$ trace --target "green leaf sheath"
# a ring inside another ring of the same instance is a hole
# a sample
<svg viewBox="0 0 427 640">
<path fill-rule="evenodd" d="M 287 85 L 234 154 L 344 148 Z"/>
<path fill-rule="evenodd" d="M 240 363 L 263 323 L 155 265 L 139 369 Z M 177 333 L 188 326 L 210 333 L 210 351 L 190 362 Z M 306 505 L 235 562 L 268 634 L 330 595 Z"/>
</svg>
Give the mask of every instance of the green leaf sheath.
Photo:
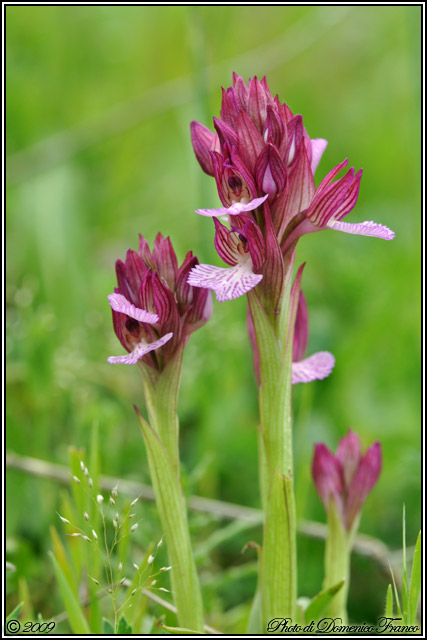
<svg viewBox="0 0 427 640">
<path fill-rule="evenodd" d="M 186 628 L 198 630 L 203 633 L 203 615 L 202 600 L 199 581 L 192 552 L 188 527 L 186 506 L 175 464 L 159 436 L 143 418 L 139 416 L 140 425 L 146 447 L 151 477 L 161 524 L 164 531 L 170 564 L 172 568 L 170 573 L 174 600 L 177 608 L 179 625 Z"/>
<path fill-rule="evenodd" d="M 253 321 L 259 357 L 260 371 L 259 405 L 260 409 L 260 452 L 259 457 L 261 494 L 265 517 L 263 550 L 261 564 L 261 583 L 263 630 L 273 617 L 295 617 L 297 589 L 296 550 L 296 523 L 293 478 L 291 393 L 292 342 L 288 339 L 288 331 L 284 329 L 283 315 L 288 313 L 287 305 L 274 323 L 265 310 L 256 292 L 251 290 L 248 295 L 249 306 Z"/>
<path fill-rule="evenodd" d="M 276 470 L 270 490 L 264 532 L 262 572 L 262 585 L 263 615 L 264 627 L 271 619 L 290 617 L 295 620 L 295 585 L 296 579 L 294 561 L 296 555 L 294 531 L 295 527 L 295 510 L 294 506 L 292 481 Z"/>
</svg>

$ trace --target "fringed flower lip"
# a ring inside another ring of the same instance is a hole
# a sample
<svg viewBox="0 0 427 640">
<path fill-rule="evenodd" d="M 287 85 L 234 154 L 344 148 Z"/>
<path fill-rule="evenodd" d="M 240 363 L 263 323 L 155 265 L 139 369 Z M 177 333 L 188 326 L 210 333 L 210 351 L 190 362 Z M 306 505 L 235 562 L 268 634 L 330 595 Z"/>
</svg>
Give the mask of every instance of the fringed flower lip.
<svg viewBox="0 0 427 640">
<path fill-rule="evenodd" d="M 322 380 L 330 375 L 335 365 L 335 357 L 329 352 L 323 351 L 321 352 L 317 352 L 310 356 L 300 361 L 292 362 L 292 384 L 311 382 L 317 380 Z"/>
<path fill-rule="evenodd" d="M 108 296 L 109 303 L 114 311 L 125 315 L 132 320 L 149 324 L 153 324 L 157 323 L 159 319 L 158 315 L 139 308 L 131 303 L 121 294 L 114 293 Z M 111 356 L 106 360 L 110 363 L 135 364 L 146 354 L 162 346 L 173 337 L 173 333 L 169 332 L 157 340 L 150 343 L 143 339 L 139 340 L 135 345 L 133 350 L 129 353 L 121 356 Z"/>
<path fill-rule="evenodd" d="M 262 279 L 263 275 L 253 273 L 253 266 L 249 255 L 239 260 L 235 266 L 227 268 L 217 267 L 213 265 L 201 264 L 193 268 L 187 281 L 189 285 L 210 289 L 214 291 L 218 302 L 222 302 L 235 299 L 245 294 L 257 285 Z"/>
<path fill-rule="evenodd" d="M 173 337 L 173 333 L 168 333 L 154 342 L 149 343 L 144 340 L 141 340 L 130 353 L 122 356 L 111 356 L 106 360 L 110 363 L 135 364 L 146 354 L 162 346 L 166 343 Z"/>
<path fill-rule="evenodd" d="M 107 296 L 111 307 L 115 311 L 122 313 L 139 322 L 144 322 L 150 324 L 154 324 L 158 322 L 159 318 L 157 314 L 148 312 L 135 306 L 131 303 L 122 294 L 114 293 Z"/>
<path fill-rule="evenodd" d="M 207 217 L 217 217 L 227 215 L 233 216 L 234 215 L 238 215 L 242 213 L 255 210 L 259 206 L 268 198 L 269 194 L 266 194 L 264 197 L 256 198 L 247 203 L 243 201 L 238 202 L 234 202 L 230 207 L 223 207 L 215 209 L 198 209 L 194 212 Z"/>
<path fill-rule="evenodd" d="M 255 273 L 262 265 L 264 261 L 264 241 L 259 227 L 252 220 L 247 220 L 242 228 L 230 230 L 214 218 L 216 230 L 215 245 L 220 256 L 230 267 L 224 268 L 206 264 L 197 265 L 190 272 L 187 283 L 193 286 L 211 289 L 215 292 L 217 300 L 221 302 L 238 298 L 254 288 L 262 279 L 264 275 Z"/>
</svg>

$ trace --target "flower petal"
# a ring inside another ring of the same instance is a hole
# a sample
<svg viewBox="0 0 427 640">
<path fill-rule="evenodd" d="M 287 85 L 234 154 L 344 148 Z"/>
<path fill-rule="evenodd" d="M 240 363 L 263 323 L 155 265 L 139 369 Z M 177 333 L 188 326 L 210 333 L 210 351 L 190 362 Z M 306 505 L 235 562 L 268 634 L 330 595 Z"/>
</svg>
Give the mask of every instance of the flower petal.
<svg viewBox="0 0 427 640">
<path fill-rule="evenodd" d="M 239 202 L 233 203 L 229 208 L 223 207 L 216 209 L 197 209 L 196 212 L 201 215 L 209 217 L 216 217 L 224 215 L 238 215 L 244 212 L 251 211 L 257 208 L 261 204 L 268 198 L 268 194 L 262 197 L 254 199 L 248 203 Z"/>
<path fill-rule="evenodd" d="M 295 322 L 293 344 L 293 354 L 292 358 L 295 363 L 302 361 L 306 352 L 309 334 L 308 325 L 308 315 L 307 304 L 303 293 L 298 286 L 299 291 L 298 302 L 295 318 Z M 291 293 L 293 299 L 293 293 L 294 286 Z"/>
<path fill-rule="evenodd" d="M 342 466 L 346 491 L 348 491 L 349 488 L 357 470 L 361 459 L 361 452 L 360 439 L 358 435 L 350 429 L 345 437 L 341 438 L 338 445 L 336 453 L 336 457 L 340 462 Z"/>
<path fill-rule="evenodd" d="M 360 223 L 353 223 L 332 221 L 326 225 L 332 229 L 352 234 L 376 237 L 386 240 L 392 240 L 395 236 L 395 232 L 383 225 L 371 221 L 367 221 Z"/>
<path fill-rule="evenodd" d="M 137 344 L 133 351 L 128 354 L 121 356 L 111 356 L 106 360 L 110 363 L 136 364 L 138 360 L 151 351 L 156 349 L 162 346 L 167 342 L 173 337 L 173 333 L 167 333 L 157 341 L 150 343 L 146 343 L 144 340 Z"/>
<path fill-rule="evenodd" d="M 342 510 L 342 500 L 340 495 L 343 487 L 343 480 L 342 469 L 340 463 L 328 448 L 323 444 L 316 444 L 312 464 L 312 474 L 316 489 L 327 511 L 328 510 L 329 502 L 332 495 L 335 499 L 338 507 Z"/>
<path fill-rule="evenodd" d="M 156 323 L 159 319 L 157 314 L 151 313 L 139 308 L 132 304 L 122 294 L 114 293 L 107 296 L 112 309 L 116 311 L 124 314 L 140 322 L 152 324 Z"/>
<path fill-rule="evenodd" d="M 191 271 L 187 282 L 193 286 L 211 289 L 215 291 L 217 300 L 220 302 L 237 298 L 243 295 L 256 286 L 264 277 L 260 274 L 254 274 L 251 269 L 251 265 L 249 261 L 245 261 L 230 268 L 222 268 L 206 264 L 201 264 L 194 267 Z"/>
<path fill-rule="evenodd" d="M 382 465 L 381 446 L 379 442 L 375 442 L 366 452 L 362 457 L 357 470 L 353 478 L 349 488 L 345 508 L 347 529 L 350 529 L 354 521 L 361 509 L 366 498 L 376 483 L 380 474 Z"/>
<path fill-rule="evenodd" d="M 212 132 L 206 127 L 198 122 L 194 121 L 190 123 L 191 133 L 191 139 L 196 157 L 203 171 L 212 177 L 214 174 L 212 163 L 212 159 L 209 151 L 215 148 L 215 138 L 218 136 Z"/>
<path fill-rule="evenodd" d="M 313 175 L 316 170 L 322 156 L 328 144 L 327 140 L 323 139 L 311 139 L 311 151 L 312 149 L 311 168 Z"/>
<path fill-rule="evenodd" d="M 335 358 L 330 352 L 318 352 L 307 358 L 298 362 L 292 362 L 292 384 L 303 382 L 305 383 L 326 378 L 330 375 L 335 363 Z"/>
</svg>

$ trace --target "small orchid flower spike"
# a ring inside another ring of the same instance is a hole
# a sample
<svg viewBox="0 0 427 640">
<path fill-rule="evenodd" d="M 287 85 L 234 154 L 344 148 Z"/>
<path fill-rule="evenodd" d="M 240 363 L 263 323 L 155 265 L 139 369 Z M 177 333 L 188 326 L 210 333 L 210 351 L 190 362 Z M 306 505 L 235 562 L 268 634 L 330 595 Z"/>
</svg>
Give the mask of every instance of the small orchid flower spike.
<svg viewBox="0 0 427 640">
<path fill-rule="evenodd" d="M 349 531 L 357 524 L 359 516 L 366 498 L 376 483 L 381 472 L 381 447 L 379 442 L 375 442 L 362 456 L 361 451 L 360 440 L 357 434 L 350 430 L 348 434 L 340 440 L 335 456 L 324 444 L 315 444 L 312 468 L 314 483 L 327 512 L 332 499 L 334 501 L 344 528 Z"/>
<path fill-rule="evenodd" d="M 326 229 L 332 229 L 353 234 L 371 236 L 391 240 L 395 234 L 388 227 L 371 221 L 356 223 L 343 222 L 343 218 L 353 209 L 357 201 L 362 171 L 356 172 L 352 168 L 341 178 L 336 180 L 341 169 L 347 165 L 347 160 L 331 170 L 316 189 L 314 175 L 328 142 L 322 138 L 310 138 L 303 124 L 302 116 L 293 114 L 289 107 L 271 94 L 266 78 L 250 78 L 247 86 L 239 75 L 233 73 L 233 86 L 223 90 L 220 118 L 214 118 L 214 133 L 198 122 L 191 122 L 191 138 L 196 156 L 204 172 L 215 178 L 219 197 L 223 206 L 215 209 L 197 208 L 197 214 L 210 217 L 248 215 L 259 226 L 267 245 L 270 226 L 267 219 L 271 216 L 275 236 L 284 257 L 292 252 L 299 238 L 306 234 Z M 270 287 L 263 282 L 263 287 Z"/>
<path fill-rule="evenodd" d="M 230 230 L 214 217 L 214 221 L 216 229 L 215 244 L 217 251 L 222 258 L 231 267 L 223 268 L 205 264 L 195 266 L 191 271 L 187 283 L 192 286 L 211 289 L 215 291 L 217 300 L 221 302 L 234 299 L 246 293 L 253 288 L 262 280 L 263 276 L 254 272 L 262 266 L 264 259 L 264 243 L 262 235 L 258 227 L 252 220 L 240 217 L 241 228 L 234 227 Z"/>
<path fill-rule="evenodd" d="M 293 345 L 292 370 L 292 384 L 303 382 L 305 383 L 326 378 L 330 375 L 335 363 L 335 358 L 331 353 L 324 351 L 316 353 L 304 359 L 308 340 L 308 314 L 306 301 L 302 292 L 300 292 L 296 316 Z"/>
<path fill-rule="evenodd" d="M 107 361 L 112 363 L 135 364 L 141 362 L 157 369 L 162 369 L 173 357 L 179 346 L 186 343 L 190 334 L 209 319 L 212 308 L 211 292 L 193 288 L 186 283 L 190 270 L 198 264 L 198 260 L 189 251 L 180 269 L 170 239 L 158 234 L 154 243 L 153 253 L 149 249 L 147 241 L 140 235 L 139 252 L 128 250 L 125 263 L 120 260 L 116 262 L 118 286 L 108 297 L 113 313 L 113 323 L 116 334 L 128 354 L 120 356 L 110 356 Z"/>
</svg>

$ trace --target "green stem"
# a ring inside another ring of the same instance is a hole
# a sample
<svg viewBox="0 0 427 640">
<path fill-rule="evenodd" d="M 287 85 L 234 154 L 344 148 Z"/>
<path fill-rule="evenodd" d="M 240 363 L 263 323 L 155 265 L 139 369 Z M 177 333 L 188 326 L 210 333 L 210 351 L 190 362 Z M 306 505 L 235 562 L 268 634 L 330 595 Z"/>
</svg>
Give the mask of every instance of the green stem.
<svg viewBox="0 0 427 640">
<path fill-rule="evenodd" d="M 279 317 L 275 328 L 254 290 L 247 295 L 256 335 L 260 366 L 260 379 L 259 398 L 261 429 L 260 434 L 260 479 L 263 507 L 265 515 L 261 576 L 262 608 L 263 630 L 272 618 L 295 618 L 297 590 L 296 543 L 296 522 L 293 480 L 291 392 L 292 342 L 289 338 L 289 332 L 276 328 L 286 326 L 283 317 Z M 289 322 L 289 305 L 284 305 L 282 312 Z"/>
<path fill-rule="evenodd" d="M 332 599 L 328 606 L 327 615 L 333 618 L 338 617 L 342 619 L 344 626 L 348 622 L 346 606 L 347 602 L 350 573 L 350 558 L 352 542 L 352 534 L 346 530 L 343 525 L 336 506 L 335 501 L 331 499 L 328 511 L 328 530 L 325 547 L 325 575 L 323 588 L 329 588 L 335 585 L 343 579 L 345 580 L 344 585 Z"/>
<path fill-rule="evenodd" d="M 179 470 L 179 447 L 178 443 L 179 425 L 176 410 L 181 367 L 182 352 L 161 372 L 147 371 L 148 367 L 143 368 L 144 389 L 150 424 L 138 413 L 142 433 L 145 443 L 156 504 L 164 533 L 168 554 L 173 596 L 177 610 L 178 622 L 180 626 L 203 633 L 204 626 L 202 596 L 191 545 L 185 500 L 182 491 Z"/>
</svg>

